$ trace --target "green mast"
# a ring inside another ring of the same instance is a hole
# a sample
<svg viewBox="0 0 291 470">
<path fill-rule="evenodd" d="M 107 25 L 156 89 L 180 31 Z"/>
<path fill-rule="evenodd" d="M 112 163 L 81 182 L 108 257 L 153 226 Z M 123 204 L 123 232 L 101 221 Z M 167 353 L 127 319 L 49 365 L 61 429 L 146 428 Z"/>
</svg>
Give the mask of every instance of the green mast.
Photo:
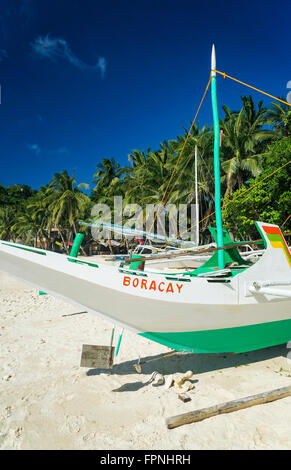
<svg viewBox="0 0 291 470">
<path fill-rule="evenodd" d="M 220 171 L 219 146 L 220 148 L 220 135 L 219 122 L 217 101 L 216 82 L 216 72 L 212 71 L 216 69 L 216 60 L 215 49 L 214 44 L 212 48 L 211 65 L 211 88 L 212 108 L 213 112 L 214 132 L 214 168 L 215 190 L 215 209 L 216 217 L 217 239 L 217 247 L 223 247 L 223 230 L 222 226 L 221 205 Z M 224 267 L 224 250 L 218 250 L 218 267 L 223 270 Z"/>
</svg>

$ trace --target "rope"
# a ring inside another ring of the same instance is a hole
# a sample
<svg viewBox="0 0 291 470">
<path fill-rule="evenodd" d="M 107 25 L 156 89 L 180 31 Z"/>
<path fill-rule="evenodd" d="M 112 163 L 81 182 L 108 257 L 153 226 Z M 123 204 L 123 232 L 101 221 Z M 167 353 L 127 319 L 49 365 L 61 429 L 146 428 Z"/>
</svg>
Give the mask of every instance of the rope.
<svg viewBox="0 0 291 470">
<path fill-rule="evenodd" d="M 289 215 L 288 216 L 284 222 L 283 222 L 282 226 L 284 226 L 284 224 L 288 221 L 291 216 L 291 214 Z"/>
<path fill-rule="evenodd" d="M 150 231 L 151 231 L 157 218 L 166 195 L 170 184 L 173 177 L 176 171 L 178 164 L 180 160 L 185 147 L 190 135 L 195 122 L 203 102 L 208 89 L 211 82 L 211 75 L 210 77 L 201 100 L 194 118 L 183 145 L 173 170 L 163 196 L 162 200 L 159 205 L 153 221 L 149 230 Z"/>
<path fill-rule="evenodd" d="M 235 78 L 230 76 L 223 72 L 221 72 L 215 69 L 210 70 L 212 71 L 222 75 L 225 79 L 226 77 L 239 83 L 255 90 L 270 97 L 287 105 L 291 107 L 291 104 L 285 101 L 275 97 L 261 90 L 243 82 Z"/>
</svg>

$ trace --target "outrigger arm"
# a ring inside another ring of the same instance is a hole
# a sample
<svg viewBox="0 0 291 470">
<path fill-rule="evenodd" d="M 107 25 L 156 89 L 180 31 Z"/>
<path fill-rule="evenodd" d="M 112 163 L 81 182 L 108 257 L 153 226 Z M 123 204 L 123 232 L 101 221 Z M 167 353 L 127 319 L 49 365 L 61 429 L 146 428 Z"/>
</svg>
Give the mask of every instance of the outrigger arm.
<svg viewBox="0 0 291 470">
<path fill-rule="evenodd" d="M 275 295 L 287 297 L 291 297 L 291 290 L 279 289 L 271 286 L 284 286 L 291 285 L 291 281 L 255 281 L 252 286 L 250 286 L 248 290 L 252 293 L 254 294 L 267 295 Z"/>
</svg>

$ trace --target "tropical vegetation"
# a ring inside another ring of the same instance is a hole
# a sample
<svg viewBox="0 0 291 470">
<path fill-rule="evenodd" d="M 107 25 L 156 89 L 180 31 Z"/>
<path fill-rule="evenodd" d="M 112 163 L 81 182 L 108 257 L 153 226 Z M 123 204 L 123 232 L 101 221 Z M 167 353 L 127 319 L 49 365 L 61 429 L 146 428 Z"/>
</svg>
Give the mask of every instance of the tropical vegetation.
<svg viewBox="0 0 291 470">
<path fill-rule="evenodd" d="M 56 173 L 48 184 L 37 190 L 25 185 L 0 186 L 0 239 L 16 241 L 54 250 L 61 249 L 67 252 L 77 232 L 83 231 L 88 242 L 91 236 L 89 228 L 79 224 L 80 220 L 89 220 L 92 208 L 97 202 L 106 204 L 113 210 L 115 196 L 122 196 L 123 205 L 139 204 L 143 210 L 142 217 L 146 221 L 146 204 L 152 204 L 159 208 L 160 203 L 177 205 L 195 202 L 194 160 L 195 146 L 198 146 L 198 189 L 200 230 L 201 242 L 209 241 L 208 225 L 215 225 L 213 165 L 213 127 L 193 127 L 188 139 L 186 130 L 174 139 L 161 143 L 158 150 L 132 150 L 128 157 L 128 165 L 122 166 L 113 158 L 104 158 L 96 163 L 96 171 L 92 177 L 93 189 L 89 193 L 89 186 L 76 181 L 75 174 L 69 175 L 66 170 Z M 251 239 L 257 236 L 253 221 L 258 219 L 278 224 L 287 232 L 291 230 L 291 112 L 289 106 L 276 102 L 265 108 L 262 101 L 256 104 L 251 96 L 243 96 L 241 109 L 233 112 L 226 106 L 222 107 L 224 115 L 220 120 L 221 138 L 221 176 L 223 219 L 225 227 L 238 238 Z M 178 158 L 183 148 L 182 158 Z M 127 218 L 133 216 L 129 211 Z"/>
</svg>

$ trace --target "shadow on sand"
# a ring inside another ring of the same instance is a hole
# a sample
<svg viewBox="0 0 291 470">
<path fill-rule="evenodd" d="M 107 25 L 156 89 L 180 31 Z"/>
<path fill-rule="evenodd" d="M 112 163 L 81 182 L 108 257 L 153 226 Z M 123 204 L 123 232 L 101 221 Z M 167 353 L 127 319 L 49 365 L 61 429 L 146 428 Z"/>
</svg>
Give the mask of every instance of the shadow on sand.
<svg viewBox="0 0 291 470">
<path fill-rule="evenodd" d="M 159 371 L 162 375 L 167 375 L 179 372 L 183 373 L 192 370 L 195 374 L 199 374 L 216 370 L 220 370 L 264 361 L 278 357 L 287 357 L 288 351 L 286 344 L 280 345 L 249 352 L 235 354 L 231 353 L 209 354 L 185 354 L 164 358 L 162 354 L 154 356 L 148 356 L 140 359 L 143 375 L 150 375 L 154 371 Z M 112 369 L 89 369 L 86 376 L 95 376 L 103 373 L 121 375 L 129 375 L 137 373 L 134 366 L 139 361 L 138 360 L 127 361 L 119 364 L 115 364 Z M 135 390 L 143 387 L 144 383 L 140 382 L 136 382 L 127 385 Z M 143 364 L 144 361 L 148 361 L 154 359 L 155 361 Z"/>
</svg>

